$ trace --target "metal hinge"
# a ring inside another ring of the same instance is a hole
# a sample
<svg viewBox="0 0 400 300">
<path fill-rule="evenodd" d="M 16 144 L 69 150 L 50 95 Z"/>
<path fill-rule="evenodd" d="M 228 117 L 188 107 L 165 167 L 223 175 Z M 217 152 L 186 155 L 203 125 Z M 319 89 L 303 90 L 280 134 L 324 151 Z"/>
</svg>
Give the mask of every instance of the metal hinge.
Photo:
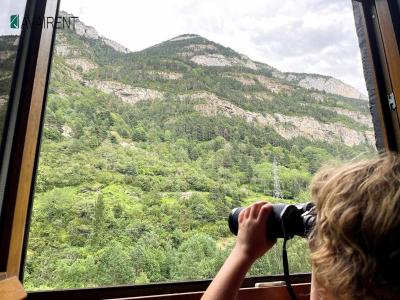
<svg viewBox="0 0 400 300">
<path fill-rule="evenodd" d="M 395 109 L 396 111 L 396 102 L 395 97 L 393 93 L 392 93 L 387 96 L 389 97 L 387 97 L 390 109 L 394 111 Z"/>
</svg>

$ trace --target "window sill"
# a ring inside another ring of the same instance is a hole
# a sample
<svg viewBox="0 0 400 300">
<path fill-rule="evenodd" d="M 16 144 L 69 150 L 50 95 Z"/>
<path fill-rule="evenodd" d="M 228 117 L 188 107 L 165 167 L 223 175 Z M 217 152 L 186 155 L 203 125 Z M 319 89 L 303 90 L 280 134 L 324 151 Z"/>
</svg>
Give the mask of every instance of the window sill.
<svg viewBox="0 0 400 300">
<path fill-rule="evenodd" d="M 27 300 L 51 300 L 56 299 L 61 300 L 65 299 L 84 300 L 113 299 L 147 299 L 165 299 L 163 298 L 153 298 L 157 295 L 163 295 L 158 297 L 180 297 L 181 294 L 185 296 L 177 299 L 190 299 L 185 297 L 191 295 L 198 298 L 189 298 L 192 299 L 200 299 L 202 292 L 210 285 L 211 280 L 198 280 L 196 281 L 177 282 L 167 283 L 159 283 L 131 286 L 127 285 L 123 286 L 118 286 L 94 288 L 42 291 L 28 292 Z M 261 282 L 265 282 L 284 281 L 284 275 L 277 275 L 275 276 L 262 276 L 246 278 L 242 286 L 241 293 L 257 293 L 269 289 L 275 291 L 283 290 L 287 295 L 286 287 L 254 288 L 255 284 Z M 291 281 L 294 286 L 298 284 L 309 284 L 311 281 L 311 273 L 303 273 L 301 274 L 295 274 L 291 275 Z"/>
</svg>

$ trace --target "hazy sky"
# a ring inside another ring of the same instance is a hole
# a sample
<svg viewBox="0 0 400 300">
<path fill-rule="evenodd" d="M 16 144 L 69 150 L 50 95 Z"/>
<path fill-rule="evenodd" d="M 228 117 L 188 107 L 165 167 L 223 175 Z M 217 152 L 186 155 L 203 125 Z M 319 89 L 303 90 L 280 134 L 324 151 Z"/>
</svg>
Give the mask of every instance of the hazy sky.
<svg viewBox="0 0 400 300">
<path fill-rule="evenodd" d="M 271 65 L 283 71 L 315 73 L 334 76 L 366 93 L 359 48 L 355 29 L 351 0 L 249 0 L 245 1 L 239 0 L 116 0 L 110 1 L 88 0 L 61 0 L 61 9 L 74 14 L 83 22 L 96 28 L 99 34 L 119 42 L 133 51 L 140 50 L 184 33 L 194 33 L 233 49 L 254 59 Z M 9 3 L 9 0 L 1 0 Z M 7 27 L 9 21 L 7 15 Z"/>
</svg>

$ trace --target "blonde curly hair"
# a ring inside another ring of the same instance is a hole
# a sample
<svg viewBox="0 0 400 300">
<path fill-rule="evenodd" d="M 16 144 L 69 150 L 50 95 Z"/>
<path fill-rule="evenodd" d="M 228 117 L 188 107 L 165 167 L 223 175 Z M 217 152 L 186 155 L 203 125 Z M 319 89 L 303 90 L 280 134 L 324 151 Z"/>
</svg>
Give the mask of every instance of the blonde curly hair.
<svg viewBox="0 0 400 300">
<path fill-rule="evenodd" d="M 321 169 L 315 176 L 311 184 L 311 194 L 316 206 L 317 215 L 315 228 L 310 237 L 310 244 L 313 274 L 318 285 L 337 299 L 400 299 L 400 160 L 398 156 L 392 153 L 386 153 L 371 159 L 338 166 Z"/>
</svg>

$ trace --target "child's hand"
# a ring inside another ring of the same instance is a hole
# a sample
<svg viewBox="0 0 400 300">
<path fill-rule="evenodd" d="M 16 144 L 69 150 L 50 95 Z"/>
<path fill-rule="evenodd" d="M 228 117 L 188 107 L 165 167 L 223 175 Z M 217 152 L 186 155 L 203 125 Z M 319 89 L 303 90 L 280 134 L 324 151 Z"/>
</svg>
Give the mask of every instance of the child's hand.
<svg viewBox="0 0 400 300">
<path fill-rule="evenodd" d="M 239 216 L 239 228 L 235 248 L 236 252 L 237 251 L 247 259 L 252 262 L 253 262 L 264 254 L 275 244 L 276 240 L 271 241 L 266 239 L 266 228 L 268 216 L 272 210 L 272 205 L 264 201 L 260 201 L 244 209 Z"/>
<path fill-rule="evenodd" d="M 264 201 L 260 201 L 253 205 L 244 209 L 239 215 L 239 228 L 235 247 L 234 248 L 215 278 L 207 289 L 201 300 L 227 300 L 236 299 L 238 291 L 247 273 L 256 259 L 260 257 L 274 245 L 275 241 L 270 241 L 266 239 L 266 226 L 268 216 L 272 209 L 272 205 Z"/>
</svg>

